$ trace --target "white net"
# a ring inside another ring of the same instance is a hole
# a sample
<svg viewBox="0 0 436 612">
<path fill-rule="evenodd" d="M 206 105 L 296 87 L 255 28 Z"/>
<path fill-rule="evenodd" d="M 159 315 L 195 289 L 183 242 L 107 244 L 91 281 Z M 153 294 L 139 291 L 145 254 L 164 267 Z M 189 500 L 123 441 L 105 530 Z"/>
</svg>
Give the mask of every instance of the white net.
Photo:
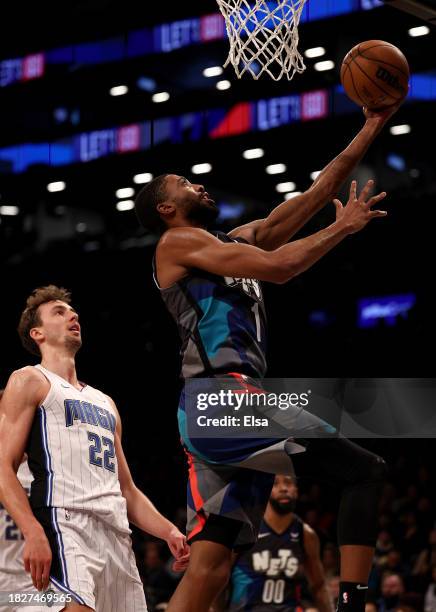
<svg viewBox="0 0 436 612">
<path fill-rule="evenodd" d="M 304 61 L 298 50 L 298 26 L 303 8 L 307 0 L 217 0 L 219 8 L 225 19 L 227 32 L 230 43 L 230 50 L 225 66 L 231 62 L 239 79 L 246 72 L 252 75 L 254 79 L 258 79 L 263 73 L 267 73 L 273 80 L 278 80 L 285 76 L 289 80 L 293 78 L 295 72 L 302 73 L 305 69 Z"/>
</svg>

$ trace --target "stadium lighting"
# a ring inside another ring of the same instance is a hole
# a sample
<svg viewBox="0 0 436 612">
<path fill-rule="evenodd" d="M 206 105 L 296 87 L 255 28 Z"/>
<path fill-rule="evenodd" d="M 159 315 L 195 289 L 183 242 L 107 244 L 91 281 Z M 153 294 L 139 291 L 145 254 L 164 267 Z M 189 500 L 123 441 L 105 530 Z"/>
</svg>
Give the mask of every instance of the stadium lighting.
<svg viewBox="0 0 436 612">
<path fill-rule="evenodd" d="M 260 158 L 264 156 L 264 150 L 261 148 L 251 148 L 253 149 L 248 149 L 244 151 L 243 151 L 242 155 L 246 160 L 256 159 Z"/>
<path fill-rule="evenodd" d="M 153 94 L 152 99 L 153 102 L 156 103 L 160 103 L 168 101 L 170 97 L 170 95 L 169 93 L 164 91 L 165 92 L 160 92 Z"/>
<path fill-rule="evenodd" d="M 297 185 L 293 182 L 289 181 L 288 182 L 284 182 L 277 184 L 275 188 L 277 192 L 281 193 L 292 192 L 295 190 L 296 186 Z"/>
<path fill-rule="evenodd" d="M 63 181 L 55 181 L 57 182 L 52 182 L 48 184 L 47 185 L 47 190 L 52 193 L 57 192 L 63 191 L 66 187 L 66 183 Z"/>
<path fill-rule="evenodd" d="M 315 48 L 310 48 L 305 51 L 304 52 L 305 57 L 310 58 L 314 58 L 323 56 L 326 52 L 325 48 L 321 47 L 313 47 Z"/>
<path fill-rule="evenodd" d="M 228 80 L 221 80 L 216 83 L 216 88 L 221 91 L 223 91 L 229 89 L 231 86 L 231 82 Z"/>
<path fill-rule="evenodd" d="M 393 135 L 400 135 L 407 134 L 411 132 L 411 128 L 410 125 L 404 124 L 400 125 L 398 125 L 390 127 L 390 133 Z"/>
<path fill-rule="evenodd" d="M 153 178 L 153 174 L 149 173 L 139 173 L 141 174 L 136 174 L 133 178 L 133 182 L 136 184 L 144 184 L 150 182 Z"/>
<path fill-rule="evenodd" d="M 281 163 L 276 163 L 278 164 L 273 164 L 269 165 L 265 168 L 266 172 L 271 175 L 278 174 L 285 172 L 287 168 L 285 164 Z"/>
<path fill-rule="evenodd" d="M 294 191 L 285 194 L 285 198 L 286 200 L 291 199 L 296 196 L 301 195 L 302 192 L 300 191 Z"/>
<path fill-rule="evenodd" d="M 326 61 L 321 61 L 314 64 L 314 69 L 317 71 L 327 71 L 332 69 L 335 67 L 335 63 L 333 61 L 329 60 L 324 60 Z"/>
<path fill-rule="evenodd" d="M 130 198 L 135 195 L 135 190 L 130 187 L 126 187 L 128 188 L 123 188 L 117 189 L 115 193 L 116 197 L 120 199 L 126 198 Z"/>
<path fill-rule="evenodd" d="M 203 70 L 203 76 L 207 78 L 218 76 L 220 76 L 223 72 L 223 68 L 220 66 L 213 66 L 207 68 Z"/>
<path fill-rule="evenodd" d="M 118 85 L 120 86 L 116 86 L 112 87 L 109 91 L 110 96 L 120 96 L 124 95 L 128 93 L 128 87 L 125 85 Z"/>
<path fill-rule="evenodd" d="M 119 211 L 123 211 L 132 210 L 134 207 L 134 201 L 132 200 L 123 200 L 116 203 L 116 209 Z"/>
<path fill-rule="evenodd" d="M 408 30 L 408 32 L 409 36 L 413 37 L 417 37 L 422 36 L 429 34 L 430 30 L 427 26 L 423 25 L 421 26 L 414 27 Z"/>
<path fill-rule="evenodd" d="M 0 208 L 0 215 L 5 216 L 15 216 L 19 214 L 19 209 L 17 206 L 9 205 L 1 205 Z"/>
<path fill-rule="evenodd" d="M 316 179 L 319 175 L 321 171 L 313 171 L 310 175 L 310 177 L 312 181 L 316 180 Z"/>
<path fill-rule="evenodd" d="M 209 163 L 200 163 L 192 166 L 191 171 L 194 174 L 205 174 L 211 172 L 213 166 Z"/>
</svg>

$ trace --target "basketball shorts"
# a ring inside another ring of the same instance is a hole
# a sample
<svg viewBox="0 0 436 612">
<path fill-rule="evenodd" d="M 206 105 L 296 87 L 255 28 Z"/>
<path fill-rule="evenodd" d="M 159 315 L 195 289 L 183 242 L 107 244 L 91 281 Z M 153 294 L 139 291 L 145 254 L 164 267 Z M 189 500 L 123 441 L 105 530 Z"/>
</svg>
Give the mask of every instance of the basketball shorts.
<svg viewBox="0 0 436 612">
<path fill-rule="evenodd" d="M 295 475 L 290 454 L 304 451 L 304 447 L 294 443 L 293 439 L 255 438 L 244 437 L 238 438 L 194 438 L 189 435 L 188 420 L 191 416 L 187 413 L 193 406 L 182 391 L 178 412 L 179 429 L 183 446 L 188 459 L 189 474 L 187 492 L 187 535 L 189 543 L 196 539 L 213 539 L 235 550 L 240 550 L 250 547 L 255 543 L 260 524 L 270 496 L 275 473 Z M 239 374 L 229 374 L 225 377 L 232 379 L 231 385 L 235 390 L 244 389 L 247 385 L 256 392 L 264 392 L 255 381 Z M 226 538 L 221 539 L 208 536 L 219 529 L 235 533 L 231 544 Z M 210 521 L 205 527 L 209 517 L 220 517 L 222 521 Z"/>
<path fill-rule="evenodd" d="M 50 578 L 50 585 L 54 590 L 70 595 L 77 603 L 88 606 L 97 612 L 147 612 L 143 585 L 140 579 L 129 535 L 116 530 L 91 513 L 61 508 L 39 508 L 33 512 L 43 526 L 51 547 L 52 559 Z"/>
<path fill-rule="evenodd" d="M 223 544 L 234 550 L 241 550 L 251 547 L 256 541 L 259 529 L 271 492 L 274 481 L 274 475 L 269 473 L 231 466 L 208 463 L 185 450 L 188 458 L 189 475 L 187 489 L 187 537 L 189 544 L 194 539 L 211 539 Z M 206 523 L 210 516 L 227 518 L 227 525 L 231 528 L 232 522 L 236 529 L 232 542 L 202 536 L 202 531 L 206 532 Z"/>
<path fill-rule="evenodd" d="M 193 437 L 190 426 L 197 418 L 199 413 L 195 410 L 195 398 L 198 394 L 207 392 L 210 384 L 210 391 L 216 391 L 216 379 L 191 379 L 188 387 L 182 390 L 178 410 L 179 431 L 181 436 L 182 443 L 187 451 L 196 457 L 208 463 L 219 465 L 228 465 L 262 471 L 272 474 L 280 473 L 285 474 L 293 474 L 292 462 L 290 458 L 291 454 L 304 451 L 304 447 L 295 443 L 292 437 L 282 438 L 264 437 L 226 437 L 219 435 L 212 438 L 208 437 Z M 231 388 L 234 393 L 243 392 L 247 389 L 252 393 L 262 394 L 266 392 L 259 386 L 259 382 L 244 375 L 232 373 L 220 376 L 218 380 L 226 379 L 226 389 Z"/>
<path fill-rule="evenodd" d="M 10 594 L 12 593 L 19 594 L 27 593 L 36 595 L 38 592 L 33 585 L 30 573 L 26 573 L 23 566 L 23 573 L 11 572 L 5 572 L 0 570 L 0 592 Z M 0 612 L 47 612 L 47 606 L 40 606 L 36 605 L 28 606 L 22 603 L 19 606 L 15 605 L 4 605 L 0 604 Z M 65 606 L 65 604 L 59 606 L 54 605 L 49 608 L 52 612 L 60 612 Z"/>
</svg>

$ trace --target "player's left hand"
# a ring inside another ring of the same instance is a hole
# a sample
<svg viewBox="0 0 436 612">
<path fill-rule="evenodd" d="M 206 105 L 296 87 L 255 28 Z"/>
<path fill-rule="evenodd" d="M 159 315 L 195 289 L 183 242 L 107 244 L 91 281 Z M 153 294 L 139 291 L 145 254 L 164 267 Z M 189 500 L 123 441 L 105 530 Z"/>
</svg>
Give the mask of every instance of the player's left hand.
<svg viewBox="0 0 436 612">
<path fill-rule="evenodd" d="M 386 192 L 382 192 L 369 198 L 369 194 L 374 184 L 374 180 L 368 180 L 358 197 L 357 192 L 357 181 L 353 180 L 350 186 L 349 198 L 346 206 L 344 207 L 340 200 L 334 198 L 333 202 L 336 208 L 336 223 L 343 225 L 349 235 L 357 232 L 364 228 L 373 218 L 384 217 L 387 215 L 387 211 L 377 210 L 371 210 L 374 205 L 386 197 Z"/>
<path fill-rule="evenodd" d="M 189 547 L 186 541 L 186 536 L 184 535 L 174 526 L 170 531 L 166 541 L 171 552 L 177 561 L 178 561 L 188 553 L 189 555 Z"/>
</svg>

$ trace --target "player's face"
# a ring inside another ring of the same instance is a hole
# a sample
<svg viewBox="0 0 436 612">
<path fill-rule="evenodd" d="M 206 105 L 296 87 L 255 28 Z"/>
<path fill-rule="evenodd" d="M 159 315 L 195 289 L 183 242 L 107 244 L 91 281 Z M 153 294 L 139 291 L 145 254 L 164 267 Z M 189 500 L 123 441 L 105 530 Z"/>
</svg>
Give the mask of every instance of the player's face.
<svg viewBox="0 0 436 612">
<path fill-rule="evenodd" d="M 39 317 L 41 321 L 41 325 L 37 329 L 43 342 L 40 348 L 43 348 L 44 343 L 48 346 L 63 348 L 67 348 L 75 354 L 82 344 L 81 333 L 81 328 L 78 319 L 78 314 L 70 305 L 60 300 L 55 300 L 41 305 L 38 310 Z"/>
<path fill-rule="evenodd" d="M 276 475 L 270 498 L 270 503 L 274 510 L 279 513 L 282 514 L 293 512 L 295 508 L 295 504 L 298 496 L 298 488 L 291 476 L 284 475 Z"/>
<path fill-rule="evenodd" d="M 214 201 L 205 190 L 204 186 L 200 184 L 194 184 L 184 177 L 176 175 L 169 175 L 166 180 L 166 188 L 169 200 L 175 203 L 176 207 L 181 210 L 184 217 L 188 220 L 206 226 L 217 218 L 219 210 Z"/>
</svg>

